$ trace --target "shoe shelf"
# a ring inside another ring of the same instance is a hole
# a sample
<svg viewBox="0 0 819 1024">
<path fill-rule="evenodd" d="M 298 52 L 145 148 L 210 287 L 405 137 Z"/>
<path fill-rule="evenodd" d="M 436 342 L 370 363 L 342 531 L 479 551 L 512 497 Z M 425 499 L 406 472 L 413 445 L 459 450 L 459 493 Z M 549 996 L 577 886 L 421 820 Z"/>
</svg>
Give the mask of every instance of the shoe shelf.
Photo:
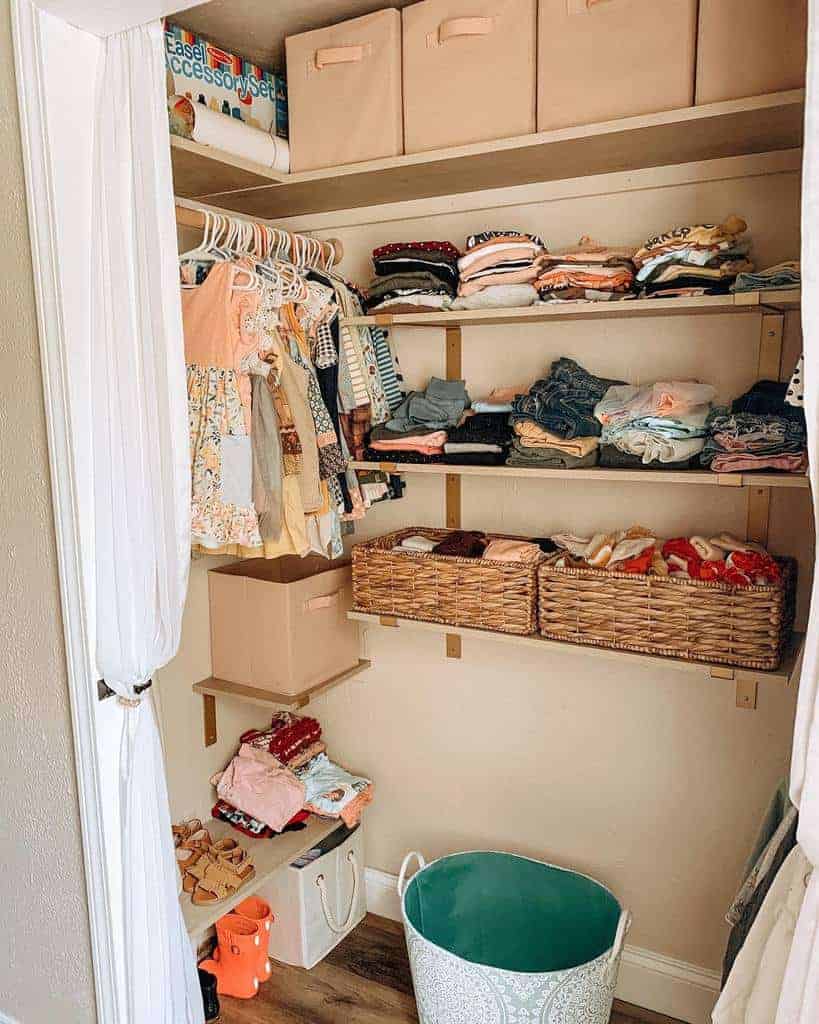
<svg viewBox="0 0 819 1024">
<path fill-rule="evenodd" d="M 757 97 L 714 103 L 565 129 L 285 175 L 243 159 L 178 137 L 171 137 L 175 195 L 254 217 L 268 219 L 355 208 L 452 194 L 798 148 L 803 142 L 804 91 L 792 90 Z"/>
<path fill-rule="evenodd" d="M 734 681 L 736 688 L 736 702 L 738 707 L 753 709 L 756 705 L 757 683 L 767 680 L 784 685 L 791 685 L 798 667 L 804 641 L 804 634 L 796 632 L 778 670 L 760 670 L 690 661 L 678 658 L 583 645 L 548 639 L 538 635 L 520 636 L 468 627 L 458 627 L 391 616 L 349 611 L 348 618 L 368 625 L 424 631 L 440 635 L 491 641 L 525 647 L 546 652 L 558 652 L 608 660 L 623 660 L 627 663 L 660 667 L 672 667 L 681 671 L 720 680 Z M 448 656 L 462 657 L 460 641 L 457 645 L 457 655 L 450 654 L 448 644 Z"/>
<path fill-rule="evenodd" d="M 694 470 L 676 471 L 670 470 L 612 469 L 600 467 L 569 469 L 530 468 L 505 466 L 483 466 L 440 464 L 418 464 L 384 461 L 355 461 L 350 465 L 356 470 L 376 470 L 396 475 L 413 474 L 440 476 L 467 476 L 546 480 L 583 480 L 607 483 L 618 482 L 660 484 L 689 484 L 705 486 L 727 486 L 737 488 L 809 489 L 809 480 L 805 475 L 796 473 L 716 473 L 709 470 Z"/>
<path fill-rule="evenodd" d="M 368 326 L 438 327 L 449 328 L 591 320 L 626 319 L 649 317 L 783 313 L 800 309 L 801 289 L 772 290 L 768 291 L 696 297 L 587 302 L 547 303 L 521 308 L 470 310 L 463 311 L 449 310 L 430 312 L 391 314 L 385 313 L 342 319 L 342 323 L 349 326 Z"/>
<path fill-rule="evenodd" d="M 194 684 L 192 690 L 203 697 L 203 711 L 204 743 L 206 747 L 211 746 L 217 742 L 216 698 L 231 698 L 262 706 L 284 708 L 293 710 L 303 708 L 312 700 L 336 686 L 358 675 L 369 668 L 371 664 L 369 660 L 359 659 L 357 664 L 294 695 L 274 692 L 213 677 L 208 678 Z"/>
<path fill-rule="evenodd" d="M 341 824 L 338 820 L 321 818 L 311 815 L 303 830 L 283 833 L 273 838 L 258 839 L 245 836 L 227 823 L 215 819 L 204 823 L 214 841 L 224 838 L 234 839 L 247 849 L 256 871 L 255 876 L 230 898 L 205 906 L 195 905 L 188 894 L 182 892 L 180 899 L 185 925 L 194 946 L 204 937 L 204 933 L 221 917 L 264 885 L 275 872 L 291 863 L 334 831 Z"/>
</svg>

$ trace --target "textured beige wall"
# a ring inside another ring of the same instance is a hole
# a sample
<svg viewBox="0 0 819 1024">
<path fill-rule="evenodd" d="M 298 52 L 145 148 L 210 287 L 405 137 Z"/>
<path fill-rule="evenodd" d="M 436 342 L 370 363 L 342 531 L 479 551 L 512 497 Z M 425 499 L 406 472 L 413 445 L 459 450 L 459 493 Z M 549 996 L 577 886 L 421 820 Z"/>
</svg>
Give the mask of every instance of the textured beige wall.
<svg viewBox="0 0 819 1024">
<path fill-rule="evenodd" d="M 406 850 L 419 848 L 428 858 L 463 848 L 505 848 L 579 868 L 609 884 L 635 914 L 630 943 L 693 963 L 718 968 L 725 938 L 723 917 L 769 795 L 787 769 L 796 692 L 770 682 L 761 684 L 757 712 L 737 710 L 732 684 L 674 670 L 585 657 L 582 651 L 550 654 L 479 640 L 464 641 L 462 661 L 445 660 L 443 639 L 425 634 L 374 628 L 363 639 L 373 670 L 312 704 L 336 758 L 376 780 L 376 800 L 367 815 L 369 865 L 395 873 Z M 584 231 L 609 241 L 635 243 L 672 224 L 742 213 L 748 219 L 761 266 L 798 253 L 799 174 L 792 172 L 761 177 L 726 177 L 669 188 L 638 187 L 640 175 L 629 176 L 629 191 L 609 196 L 578 185 L 576 197 L 529 203 L 477 210 L 472 198 L 427 204 L 450 212 L 404 220 L 367 210 L 360 225 L 344 227 L 355 215 L 326 216 L 322 233 L 341 237 L 347 249 L 344 271 L 352 280 L 369 280 L 369 251 L 384 240 L 449 237 L 460 245 L 471 230 L 511 226 L 537 231 L 554 247 L 572 244 Z M 695 376 L 717 383 L 722 399 L 737 395 L 755 380 L 759 321 L 754 317 L 708 317 L 491 328 L 464 331 L 464 372 L 473 395 L 494 383 L 528 384 L 559 354 L 572 355 L 594 371 L 644 381 L 670 376 Z M 643 522 L 665 534 L 745 529 L 745 494 L 730 488 L 463 479 L 464 527 L 542 534 L 570 526 L 579 532 Z M 211 560 L 194 562 L 181 654 L 162 674 L 161 688 L 173 811 L 177 814 L 207 811 L 212 794 L 206 778 L 232 755 L 241 729 L 264 722 L 264 712 L 236 701 L 218 701 L 219 743 L 206 751 L 202 745 L 201 702 L 190 693 L 190 684 L 210 673 L 206 571 Z M 376 507 L 358 537 L 413 524 L 440 525 L 444 517 L 443 481 L 409 476 L 406 500 Z M 773 492 L 772 549 L 799 555 L 803 571 L 800 614 L 804 617 L 812 543 L 808 493 Z M 444 370 L 441 332 L 403 331 L 397 337 L 405 375 L 413 386 Z M 793 362 L 798 345 L 798 323 L 788 323 L 786 359 Z"/>
<path fill-rule="evenodd" d="M 51 1024 L 54 1020 L 82 1024 L 95 1020 L 93 984 L 59 596 L 33 286 L 26 221 L 25 192 L 19 135 L 8 5 L 4 3 L 0 17 L 0 124 L 4 125 L 5 142 L 0 181 L 0 233 L 4 239 L 0 285 L 0 433 L 4 441 L 0 469 L 0 631 L 4 650 L 3 699 L 0 703 L 0 861 L 3 873 L 3 926 L 0 930 L 0 1014 L 24 1024 Z"/>
</svg>

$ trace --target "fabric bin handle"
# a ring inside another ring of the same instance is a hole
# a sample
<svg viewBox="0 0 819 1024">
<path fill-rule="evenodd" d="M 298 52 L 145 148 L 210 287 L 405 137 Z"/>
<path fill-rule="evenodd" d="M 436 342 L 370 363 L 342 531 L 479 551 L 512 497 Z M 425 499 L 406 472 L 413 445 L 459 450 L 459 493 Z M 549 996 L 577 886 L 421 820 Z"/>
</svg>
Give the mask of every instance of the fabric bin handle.
<svg viewBox="0 0 819 1024">
<path fill-rule="evenodd" d="M 594 6 L 606 1 L 604 0 L 566 0 L 567 6 L 567 13 L 570 15 L 575 15 L 589 13 Z"/>
<path fill-rule="evenodd" d="M 325 609 L 338 604 L 342 591 L 338 590 L 329 594 L 320 596 L 306 600 L 303 604 L 303 612 L 308 613 Z"/>
<path fill-rule="evenodd" d="M 407 873 L 410 863 L 414 857 L 417 861 L 419 866 L 419 870 L 423 870 L 426 866 L 426 862 L 424 857 L 420 852 L 414 851 L 410 851 L 405 857 L 402 863 L 397 883 L 397 890 L 400 898 L 403 899 L 404 894 L 406 887 L 405 883 Z"/>
<path fill-rule="evenodd" d="M 360 63 L 371 50 L 371 44 L 361 44 L 343 47 L 333 47 L 323 48 L 316 51 L 314 59 L 316 69 L 321 70 L 326 66 L 353 63 Z"/>
<path fill-rule="evenodd" d="M 354 851 L 350 850 L 347 855 L 347 861 L 352 865 L 353 885 L 349 909 L 344 922 L 338 922 L 329 905 L 325 878 L 324 874 L 319 874 L 316 880 L 316 884 L 319 889 L 323 911 L 328 926 L 336 935 L 343 935 L 349 930 L 356 908 L 360 882 L 358 865 Z"/>
<path fill-rule="evenodd" d="M 432 48 L 441 45 L 451 38 L 462 36 L 484 36 L 489 34 L 493 31 L 496 18 L 492 17 L 464 17 L 451 19 L 441 23 L 436 32 L 430 33 L 426 36 L 427 47 Z"/>
<path fill-rule="evenodd" d="M 632 915 L 628 910 L 622 909 L 614 941 L 605 968 L 607 982 L 610 984 L 614 983 L 618 962 L 623 949 L 626 937 L 630 929 L 632 921 Z"/>
</svg>

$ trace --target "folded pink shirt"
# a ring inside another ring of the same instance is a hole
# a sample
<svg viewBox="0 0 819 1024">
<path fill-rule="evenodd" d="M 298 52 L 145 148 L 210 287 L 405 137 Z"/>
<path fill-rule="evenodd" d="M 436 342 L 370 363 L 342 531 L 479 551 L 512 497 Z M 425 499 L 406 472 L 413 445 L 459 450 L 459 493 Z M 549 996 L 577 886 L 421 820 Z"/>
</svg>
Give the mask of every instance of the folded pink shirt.
<svg viewBox="0 0 819 1024">
<path fill-rule="evenodd" d="M 273 755 L 243 742 L 239 751 L 218 780 L 217 793 L 221 799 L 279 832 L 303 806 L 306 794 L 306 786 Z"/>
</svg>

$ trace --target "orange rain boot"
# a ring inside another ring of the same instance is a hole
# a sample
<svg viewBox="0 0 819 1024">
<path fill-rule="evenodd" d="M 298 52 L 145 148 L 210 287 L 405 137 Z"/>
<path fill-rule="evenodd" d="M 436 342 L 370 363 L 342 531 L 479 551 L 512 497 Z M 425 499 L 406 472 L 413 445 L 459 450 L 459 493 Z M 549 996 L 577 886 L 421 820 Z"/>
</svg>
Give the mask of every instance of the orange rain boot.
<svg viewBox="0 0 819 1024">
<path fill-rule="evenodd" d="M 200 962 L 200 968 L 216 976 L 218 994 L 248 999 L 258 994 L 260 980 L 257 973 L 262 931 L 259 924 L 247 918 L 231 913 L 220 918 L 216 924 L 218 943 L 213 959 Z"/>
<path fill-rule="evenodd" d="M 234 913 L 250 920 L 259 925 L 261 941 L 257 976 L 262 983 L 270 978 L 272 971 L 270 961 L 268 957 L 271 927 L 274 918 L 269 905 L 263 900 L 257 896 L 250 896 L 235 907 Z"/>
</svg>

